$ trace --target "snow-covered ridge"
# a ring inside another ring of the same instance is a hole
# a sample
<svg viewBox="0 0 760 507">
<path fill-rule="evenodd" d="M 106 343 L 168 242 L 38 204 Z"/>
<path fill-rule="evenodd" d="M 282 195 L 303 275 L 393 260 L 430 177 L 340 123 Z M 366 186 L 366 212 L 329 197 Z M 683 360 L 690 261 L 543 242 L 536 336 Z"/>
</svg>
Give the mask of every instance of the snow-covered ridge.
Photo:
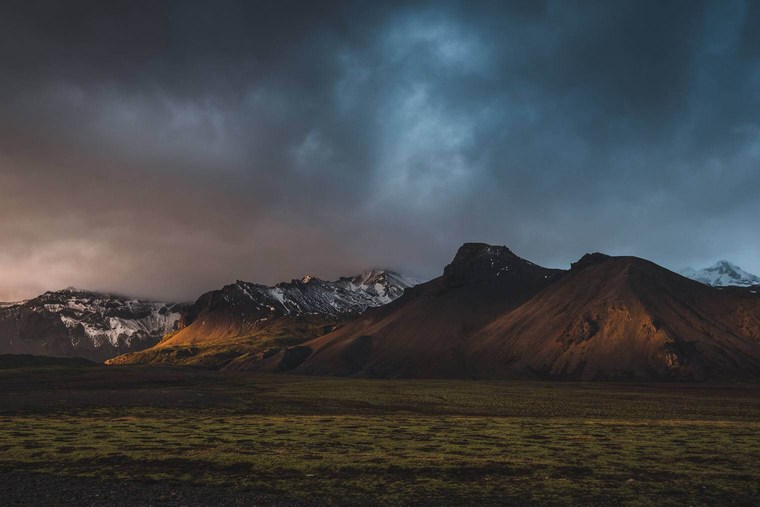
<svg viewBox="0 0 760 507">
<path fill-rule="evenodd" d="M 342 277 L 335 281 L 326 281 L 307 275 L 300 279 L 281 283 L 272 287 L 239 281 L 235 285 L 253 301 L 274 310 L 279 310 L 285 315 L 294 314 L 315 313 L 328 314 L 359 313 L 370 307 L 382 306 L 402 296 L 404 289 L 417 285 L 418 281 L 388 270 L 371 270 L 352 277 Z"/>
<path fill-rule="evenodd" d="M 35 339 L 68 340 L 73 348 L 98 349 L 108 345 L 120 350 L 130 348 L 134 340 L 141 341 L 158 340 L 166 333 L 174 329 L 181 315 L 182 305 L 141 300 L 110 294 L 105 294 L 69 288 L 61 291 L 51 291 L 29 300 L 16 303 L 8 303 L 0 305 L 0 319 L 6 322 L 16 322 L 16 329 L 24 329 L 28 322 L 46 322 L 37 333 L 50 336 L 40 336 Z"/>
<path fill-rule="evenodd" d="M 710 267 L 698 270 L 691 268 L 682 269 L 679 273 L 684 276 L 708 285 L 719 287 L 733 286 L 748 287 L 760 284 L 760 277 L 745 271 L 738 266 L 726 260 L 721 260 Z"/>
<path fill-rule="evenodd" d="M 378 306 L 389 303 L 401 296 L 406 288 L 412 287 L 421 283 L 419 280 L 408 277 L 392 271 L 380 270 L 373 270 L 348 278 L 341 278 L 336 283 L 344 286 L 348 289 L 354 292 L 368 294 L 374 301 L 370 306 Z"/>
<path fill-rule="evenodd" d="M 310 276 L 270 286 L 241 281 L 203 295 L 186 313 L 181 325 L 188 325 L 202 313 L 224 308 L 234 308 L 243 306 L 257 311 L 257 319 L 264 320 L 280 315 L 321 314 L 327 316 L 337 316 L 362 312 L 369 307 L 376 307 L 389 303 L 402 295 L 405 289 L 418 284 L 417 280 L 386 270 L 372 270 L 350 277 L 344 277 L 334 281 L 326 281 Z"/>
</svg>

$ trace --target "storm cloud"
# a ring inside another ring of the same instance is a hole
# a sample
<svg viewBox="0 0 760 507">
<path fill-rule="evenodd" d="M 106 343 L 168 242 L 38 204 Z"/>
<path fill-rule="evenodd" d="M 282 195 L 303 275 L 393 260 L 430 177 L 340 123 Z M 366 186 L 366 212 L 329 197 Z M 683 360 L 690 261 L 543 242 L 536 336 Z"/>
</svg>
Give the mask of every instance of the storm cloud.
<svg viewBox="0 0 760 507">
<path fill-rule="evenodd" d="M 330 279 L 371 267 L 386 267 L 422 277 L 436 276 L 465 240 L 506 244 L 519 255 L 549 266 L 565 267 L 588 251 L 636 255 L 676 268 L 728 258 L 750 271 L 760 272 L 760 5 L 756 2 L 533 1 L 521 2 L 23 2 L 2 2 L 0 18 L 0 300 L 11 300 L 70 285 L 182 301 L 236 279 L 272 283 L 308 274 Z"/>
</svg>

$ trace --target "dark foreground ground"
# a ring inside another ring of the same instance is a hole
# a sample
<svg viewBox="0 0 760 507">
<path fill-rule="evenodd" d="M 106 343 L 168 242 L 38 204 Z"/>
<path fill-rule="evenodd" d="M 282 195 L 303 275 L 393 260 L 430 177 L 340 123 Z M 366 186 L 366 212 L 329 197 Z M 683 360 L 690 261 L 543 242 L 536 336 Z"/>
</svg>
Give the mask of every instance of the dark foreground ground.
<svg viewBox="0 0 760 507">
<path fill-rule="evenodd" d="M 0 504 L 153 505 L 298 505 L 351 504 L 482 505 L 487 504 L 586 505 L 760 505 L 760 386 L 593 384 L 513 382 L 351 380 L 259 375 L 148 367 L 51 366 L 0 370 Z"/>
</svg>

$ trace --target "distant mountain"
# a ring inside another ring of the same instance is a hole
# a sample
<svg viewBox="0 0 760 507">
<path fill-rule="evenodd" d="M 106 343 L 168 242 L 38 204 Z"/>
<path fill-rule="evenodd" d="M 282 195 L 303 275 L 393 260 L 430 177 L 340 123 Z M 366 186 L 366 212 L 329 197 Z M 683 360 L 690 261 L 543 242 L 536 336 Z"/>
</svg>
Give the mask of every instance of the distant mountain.
<svg viewBox="0 0 760 507">
<path fill-rule="evenodd" d="M 118 354 L 140 350 L 156 344 L 164 334 L 173 330 L 185 306 L 178 304 L 154 302 L 134 299 L 116 295 L 85 291 L 71 288 L 59 291 L 48 292 L 27 301 L 0 304 L 0 354 L 34 354 L 61 357 L 79 357 L 101 361 Z"/>
<path fill-rule="evenodd" d="M 230 366 L 248 358 L 274 353 L 286 346 L 297 344 L 330 331 L 361 314 L 368 308 L 384 305 L 400 297 L 406 289 L 415 285 L 417 281 L 391 271 L 373 270 L 351 277 L 344 277 L 334 281 L 326 281 L 309 276 L 271 286 L 239 281 L 203 295 L 183 313 L 179 321 L 178 329 L 153 348 L 137 353 L 114 358 L 107 363 L 112 364 L 159 362 L 217 367 Z"/>
<path fill-rule="evenodd" d="M 370 377 L 523 378 L 597 380 L 757 380 L 760 376 L 760 297 L 755 290 L 739 288 L 721 290 L 687 279 L 644 259 L 587 254 L 568 271 L 550 270 L 520 258 L 505 247 L 465 243 L 441 277 L 413 288 L 391 304 L 365 312 L 361 317 L 328 334 L 241 366 L 257 371 L 290 371 L 294 373 Z"/>
<path fill-rule="evenodd" d="M 692 268 L 686 268 L 678 272 L 684 276 L 708 285 L 719 287 L 731 286 L 748 287 L 756 285 L 760 285 L 760 277 L 747 272 L 731 262 L 722 259 L 712 266 L 704 269 L 696 270 Z"/>
</svg>

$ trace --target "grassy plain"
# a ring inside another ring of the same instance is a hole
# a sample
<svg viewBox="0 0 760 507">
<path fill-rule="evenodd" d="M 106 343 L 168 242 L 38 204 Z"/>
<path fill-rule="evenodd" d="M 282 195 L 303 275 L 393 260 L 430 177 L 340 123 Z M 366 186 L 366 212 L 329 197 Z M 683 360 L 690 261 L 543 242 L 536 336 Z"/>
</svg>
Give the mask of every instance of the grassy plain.
<svg viewBox="0 0 760 507">
<path fill-rule="evenodd" d="M 180 492 L 184 489 L 233 492 L 220 503 L 321 504 L 390 504 L 693 505 L 760 504 L 760 386 L 445 381 L 441 380 L 366 380 L 262 375 L 157 367 L 119 367 L 55 367 L 0 370 L 0 475 L 63 479 L 74 488 L 99 483 L 105 491 L 117 484 L 143 484 Z M 11 480 L 6 482 L 5 499 L 23 501 Z M 121 496 L 125 504 L 140 503 Z M 191 495 L 179 503 L 194 503 Z"/>
</svg>

